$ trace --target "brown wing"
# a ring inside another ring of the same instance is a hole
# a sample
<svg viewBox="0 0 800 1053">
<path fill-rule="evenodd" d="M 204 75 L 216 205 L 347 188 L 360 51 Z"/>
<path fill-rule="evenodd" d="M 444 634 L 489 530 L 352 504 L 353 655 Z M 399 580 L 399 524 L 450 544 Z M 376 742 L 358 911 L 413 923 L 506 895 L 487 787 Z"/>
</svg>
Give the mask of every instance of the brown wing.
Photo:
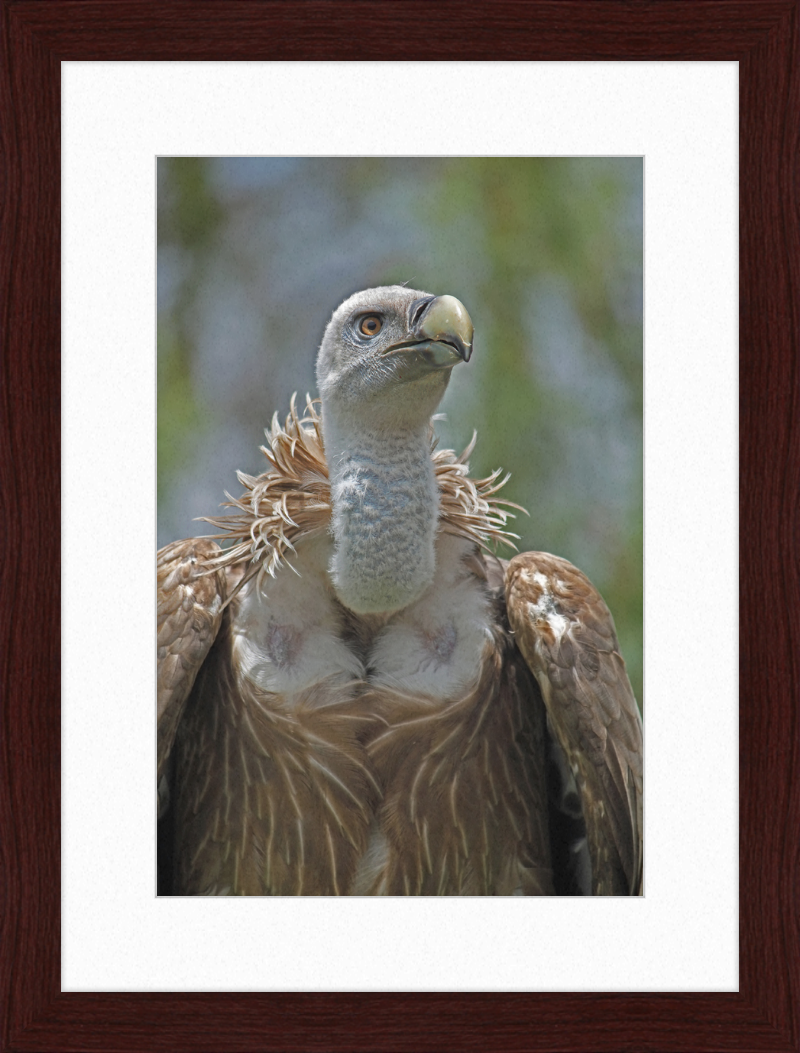
<svg viewBox="0 0 800 1053">
<path fill-rule="evenodd" d="M 157 553 L 157 602 L 158 648 L 157 701 L 158 777 L 160 778 L 171 749 L 185 704 L 201 666 L 218 632 L 227 595 L 226 576 L 223 570 L 207 573 L 207 562 L 221 552 L 219 546 L 207 539 L 189 539 L 170 544 Z"/>
<path fill-rule="evenodd" d="M 545 553 L 529 552 L 511 559 L 506 574 L 506 597 L 508 616 L 518 647 L 541 688 L 551 726 L 573 770 L 581 794 L 592 866 L 593 895 L 640 895 L 642 883 L 642 806 L 643 784 L 641 720 L 618 644 L 612 616 L 598 592 L 581 572 L 565 560 Z"/>
</svg>

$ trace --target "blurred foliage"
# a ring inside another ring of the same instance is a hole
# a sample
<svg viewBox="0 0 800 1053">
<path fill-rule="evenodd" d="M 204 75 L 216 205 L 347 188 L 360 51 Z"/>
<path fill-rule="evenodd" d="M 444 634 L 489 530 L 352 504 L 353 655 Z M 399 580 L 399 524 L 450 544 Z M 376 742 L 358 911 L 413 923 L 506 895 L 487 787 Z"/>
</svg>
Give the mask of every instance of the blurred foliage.
<svg viewBox="0 0 800 1053">
<path fill-rule="evenodd" d="M 225 490 L 238 490 L 233 470 L 261 471 L 260 436 L 275 410 L 284 416 L 292 391 L 314 392 L 313 362 L 327 319 L 343 298 L 360 288 L 401 281 L 434 293 L 450 292 L 464 301 L 476 327 L 476 350 L 469 366 L 456 369 L 442 409 L 448 419 L 437 426 L 443 444 L 462 447 L 478 429 L 472 473 L 484 475 L 499 465 L 513 474 L 505 493 L 532 513 L 515 521 L 521 547 L 553 551 L 579 565 L 600 589 L 613 613 L 637 698 L 642 700 L 642 162 L 635 158 L 164 158 L 158 166 L 159 303 L 158 376 L 159 544 L 207 529 L 190 518 L 215 512 Z"/>
</svg>

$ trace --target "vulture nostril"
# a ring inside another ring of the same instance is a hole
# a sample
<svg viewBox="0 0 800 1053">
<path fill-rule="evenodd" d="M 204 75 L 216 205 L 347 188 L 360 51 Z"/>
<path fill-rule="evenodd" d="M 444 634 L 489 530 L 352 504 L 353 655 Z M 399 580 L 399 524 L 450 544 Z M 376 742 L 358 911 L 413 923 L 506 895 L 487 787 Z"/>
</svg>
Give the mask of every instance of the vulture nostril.
<svg viewBox="0 0 800 1053">
<path fill-rule="evenodd" d="M 412 303 L 411 308 L 410 323 L 412 327 L 416 327 L 418 324 L 427 306 L 432 302 L 435 297 L 425 297 Z"/>
</svg>

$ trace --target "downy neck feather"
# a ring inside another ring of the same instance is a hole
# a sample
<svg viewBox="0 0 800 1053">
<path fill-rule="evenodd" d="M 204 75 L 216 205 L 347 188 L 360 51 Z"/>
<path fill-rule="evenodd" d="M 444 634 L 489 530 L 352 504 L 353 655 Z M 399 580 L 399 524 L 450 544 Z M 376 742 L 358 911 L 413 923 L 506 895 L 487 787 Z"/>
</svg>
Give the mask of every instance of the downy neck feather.
<svg viewBox="0 0 800 1053">
<path fill-rule="evenodd" d="M 352 611 L 362 614 L 400 610 L 418 598 L 433 581 L 435 566 L 435 540 L 440 508 L 439 493 L 431 452 L 428 421 L 411 427 L 366 420 L 342 407 L 326 405 L 323 412 L 323 431 L 329 471 L 332 516 L 331 529 L 335 545 L 330 567 L 331 579 L 339 600 Z"/>
</svg>

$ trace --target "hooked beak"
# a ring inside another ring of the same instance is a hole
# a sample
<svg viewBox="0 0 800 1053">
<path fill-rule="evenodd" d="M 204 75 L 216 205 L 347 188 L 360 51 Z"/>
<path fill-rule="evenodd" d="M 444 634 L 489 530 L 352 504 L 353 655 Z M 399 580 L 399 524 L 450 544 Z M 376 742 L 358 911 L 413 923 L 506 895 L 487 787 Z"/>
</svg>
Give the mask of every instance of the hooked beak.
<svg viewBox="0 0 800 1053">
<path fill-rule="evenodd" d="M 402 351 L 412 351 L 418 353 L 432 368 L 450 368 L 461 361 L 469 361 L 472 351 L 474 330 L 470 317 L 462 303 L 453 296 L 445 295 L 427 300 L 417 300 L 411 307 L 412 339 L 390 349 L 391 353 Z"/>
</svg>

